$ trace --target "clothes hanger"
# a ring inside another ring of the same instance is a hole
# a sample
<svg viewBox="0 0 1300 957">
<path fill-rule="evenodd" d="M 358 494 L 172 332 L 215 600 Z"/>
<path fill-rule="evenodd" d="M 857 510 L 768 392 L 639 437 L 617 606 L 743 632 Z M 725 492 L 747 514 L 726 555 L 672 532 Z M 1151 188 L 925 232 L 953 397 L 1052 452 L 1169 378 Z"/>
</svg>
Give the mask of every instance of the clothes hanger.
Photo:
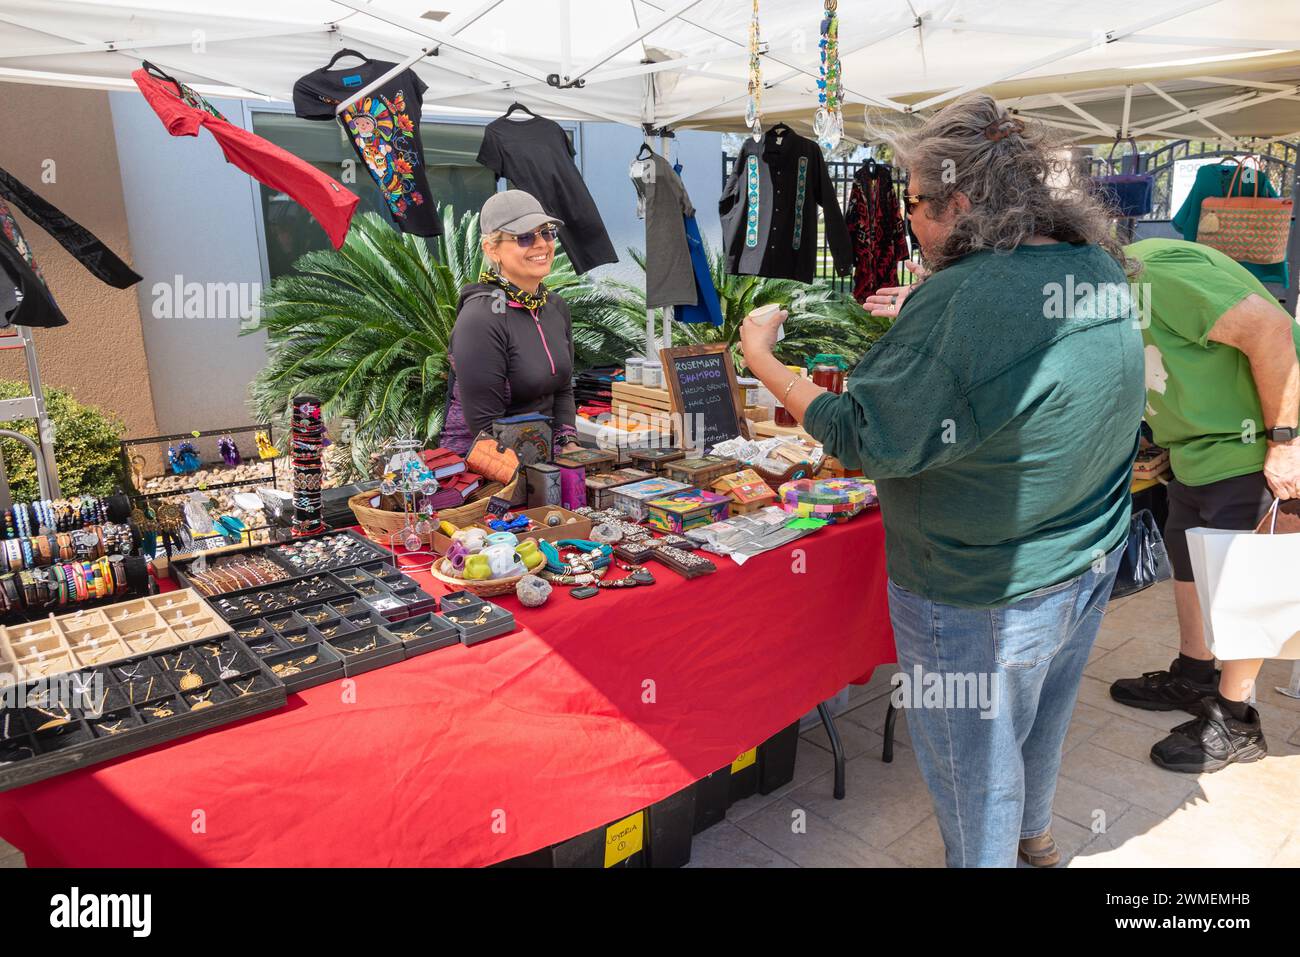
<svg viewBox="0 0 1300 957">
<path fill-rule="evenodd" d="M 338 60 L 346 56 L 350 56 L 362 60 L 364 64 L 370 62 L 371 58 L 355 50 L 348 48 L 338 50 L 323 68 L 327 70 L 333 67 Z"/>
<path fill-rule="evenodd" d="M 181 84 L 176 79 L 159 68 L 147 60 L 142 60 L 141 63 L 146 72 L 158 79 L 169 82 L 175 86 L 178 95 L 181 95 Z"/>
<path fill-rule="evenodd" d="M 533 118 L 537 118 L 537 114 L 518 101 L 514 101 L 506 111 L 504 115 L 505 118 L 510 118 L 516 110 L 520 110 L 527 114 Z"/>
</svg>

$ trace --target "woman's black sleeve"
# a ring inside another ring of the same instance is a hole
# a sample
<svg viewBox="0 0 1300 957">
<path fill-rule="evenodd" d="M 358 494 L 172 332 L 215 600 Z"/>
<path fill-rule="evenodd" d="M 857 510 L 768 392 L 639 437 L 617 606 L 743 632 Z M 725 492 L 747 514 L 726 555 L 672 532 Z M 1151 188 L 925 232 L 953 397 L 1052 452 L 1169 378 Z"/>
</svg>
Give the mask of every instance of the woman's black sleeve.
<svg viewBox="0 0 1300 957">
<path fill-rule="evenodd" d="M 474 434 L 491 429 L 493 421 L 506 415 L 508 380 L 508 351 L 504 323 L 484 303 L 487 297 L 482 300 L 472 300 L 464 305 L 458 315 L 452 338 L 451 358 L 455 371 L 457 390 L 468 427 Z"/>
</svg>

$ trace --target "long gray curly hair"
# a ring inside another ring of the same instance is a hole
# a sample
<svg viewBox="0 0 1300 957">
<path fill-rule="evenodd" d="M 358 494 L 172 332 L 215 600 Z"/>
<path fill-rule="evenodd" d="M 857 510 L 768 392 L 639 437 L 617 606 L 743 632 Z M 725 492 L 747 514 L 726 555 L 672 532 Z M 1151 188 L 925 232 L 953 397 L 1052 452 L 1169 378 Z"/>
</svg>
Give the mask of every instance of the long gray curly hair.
<svg viewBox="0 0 1300 957">
<path fill-rule="evenodd" d="M 958 191 L 970 200 L 970 209 L 959 216 L 941 250 L 927 250 L 930 269 L 939 270 L 966 255 L 984 249 L 1010 251 L 1034 235 L 1071 243 L 1091 243 L 1102 247 L 1132 275 L 1140 266 L 1126 257 L 1115 235 L 1111 211 L 1091 193 L 1076 167 L 1053 154 L 1058 145 L 1045 125 L 1019 119 L 998 105 L 991 96 L 972 93 L 953 102 L 913 130 L 898 134 L 876 131 L 894 147 L 897 161 L 911 172 L 910 192 L 927 197 L 935 214 L 942 215 Z"/>
</svg>

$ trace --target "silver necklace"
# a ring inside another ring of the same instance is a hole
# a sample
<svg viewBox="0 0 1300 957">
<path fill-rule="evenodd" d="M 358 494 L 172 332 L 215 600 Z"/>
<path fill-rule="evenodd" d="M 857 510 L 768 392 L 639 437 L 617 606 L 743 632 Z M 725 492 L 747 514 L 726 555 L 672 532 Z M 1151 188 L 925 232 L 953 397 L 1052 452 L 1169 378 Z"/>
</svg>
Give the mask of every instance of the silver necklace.
<svg viewBox="0 0 1300 957">
<path fill-rule="evenodd" d="M 217 665 L 220 670 L 218 675 L 222 679 L 228 679 L 238 677 L 239 673 L 231 667 L 237 655 L 237 651 L 236 654 L 232 655 L 229 663 L 223 665 L 218 654 L 217 659 Z"/>
</svg>

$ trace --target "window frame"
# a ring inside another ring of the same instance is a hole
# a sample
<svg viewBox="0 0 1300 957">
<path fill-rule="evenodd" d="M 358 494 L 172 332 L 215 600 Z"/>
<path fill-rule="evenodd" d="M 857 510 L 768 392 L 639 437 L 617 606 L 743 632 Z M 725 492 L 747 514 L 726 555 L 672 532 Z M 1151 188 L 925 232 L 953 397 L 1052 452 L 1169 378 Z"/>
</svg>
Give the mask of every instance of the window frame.
<svg viewBox="0 0 1300 957">
<path fill-rule="evenodd" d="M 271 282 L 264 212 L 259 183 L 253 177 L 248 177 L 253 203 L 253 210 L 258 256 L 263 288 L 268 288 Z M 294 112 L 292 104 L 281 101 L 257 101 L 241 100 L 241 123 L 246 130 L 256 133 L 254 122 L 256 113 L 267 113 L 292 116 Z M 475 116 L 430 112 L 426 110 L 421 112 L 420 122 L 484 127 L 498 117 Z M 569 120 L 555 120 L 557 124 L 571 136 L 575 152 L 574 161 L 581 175 L 583 171 L 582 122 Z M 507 188 L 505 178 L 497 177 L 496 190 L 500 192 Z M 369 170 L 364 170 L 364 176 L 369 177 Z"/>
</svg>

